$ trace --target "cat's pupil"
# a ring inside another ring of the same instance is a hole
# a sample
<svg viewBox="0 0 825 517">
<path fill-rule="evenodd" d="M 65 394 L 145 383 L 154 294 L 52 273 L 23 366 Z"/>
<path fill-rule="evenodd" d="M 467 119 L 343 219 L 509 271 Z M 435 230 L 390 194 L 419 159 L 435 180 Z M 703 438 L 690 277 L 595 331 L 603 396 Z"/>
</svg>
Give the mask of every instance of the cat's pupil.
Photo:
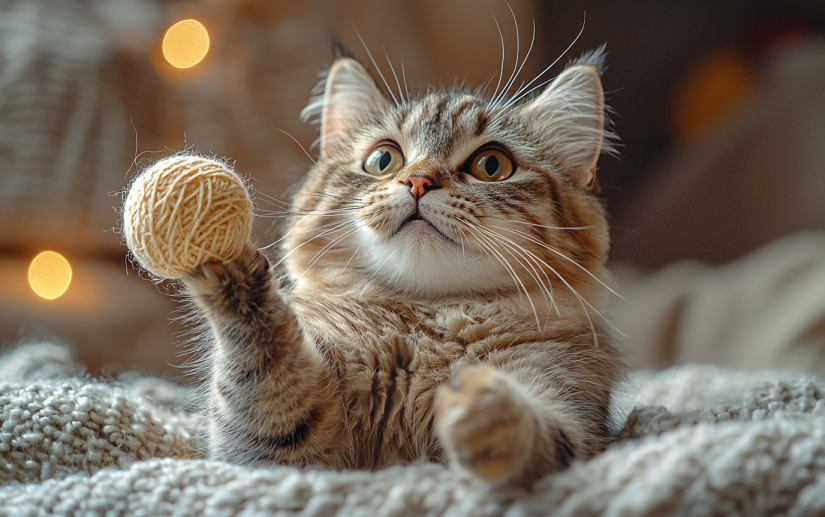
<svg viewBox="0 0 825 517">
<path fill-rule="evenodd" d="M 383 152 L 379 162 L 379 171 L 383 171 L 389 166 L 392 159 L 392 156 L 390 152 Z"/>
<path fill-rule="evenodd" d="M 497 157 L 493 156 L 489 156 L 485 161 L 484 165 L 484 169 L 487 175 L 493 177 L 499 168 L 499 161 Z"/>
</svg>

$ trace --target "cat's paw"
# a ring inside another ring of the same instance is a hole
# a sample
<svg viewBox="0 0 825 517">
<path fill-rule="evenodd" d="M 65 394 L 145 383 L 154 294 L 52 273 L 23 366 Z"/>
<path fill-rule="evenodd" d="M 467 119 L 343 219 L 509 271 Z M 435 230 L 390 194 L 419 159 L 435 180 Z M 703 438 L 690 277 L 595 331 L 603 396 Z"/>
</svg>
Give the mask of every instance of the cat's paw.
<svg viewBox="0 0 825 517">
<path fill-rule="evenodd" d="M 436 429 L 442 445 L 452 461 L 464 467 L 483 479 L 493 483 L 504 483 L 520 477 L 528 462 L 536 432 L 536 420 L 524 397 L 511 385 L 500 371 L 489 365 L 478 365 L 462 369 L 438 389 L 435 401 Z"/>
<path fill-rule="evenodd" d="M 210 261 L 199 266 L 185 275 L 182 279 L 189 293 L 197 303 L 207 309 L 220 310 L 239 315 L 251 315 L 264 304 L 271 290 L 271 276 L 269 263 L 266 258 L 251 245 L 247 245 L 239 257 L 229 262 Z"/>
</svg>

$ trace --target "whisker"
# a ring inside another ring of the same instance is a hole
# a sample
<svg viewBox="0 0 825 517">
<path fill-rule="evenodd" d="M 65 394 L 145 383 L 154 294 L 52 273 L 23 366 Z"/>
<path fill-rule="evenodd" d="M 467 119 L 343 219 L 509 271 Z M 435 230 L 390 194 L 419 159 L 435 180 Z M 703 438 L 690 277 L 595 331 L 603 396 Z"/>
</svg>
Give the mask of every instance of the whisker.
<svg viewBox="0 0 825 517">
<path fill-rule="evenodd" d="M 502 52 L 500 70 L 498 76 L 498 80 L 496 88 L 487 107 L 489 110 L 491 101 L 497 96 L 500 87 L 503 76 L 503 72 L 505 60 L 505 47 L 503 35 L 494 13 L 491 12 L 498 31 L 500 36 L 501 42 L 501 48 Z"/>
<path fill-rule="evenodd" d="M 368 239 L 368 237 L 366 234 L 356 249 L 339 274 L 340 277 L 347 268 L 349 264 L 354 258 L 363 245 Z M 379 226 L 380 227 L 388 221 L 384 220 Z M 370 217 L 370 223 L 374 217 L 374 215 Z"/>
<path fill-rule="evenodd" d="M 348 207 L 359 206 L 357 207 L 363 206 L 363 200 L 355 198 L 349 198 L 341 196 L 323 195 L 325 194 L 307 194 L 310 196 L 322 198 L 327 197 L 334 201 L 345 201 L 349 202 L 340 206 Z M 277 207 L 288 207 L 306 211 L 315 210 L 315 208 L 306 208 L 286 201 L 271 197 L 270 198 L 262 200 Z"/>
<path fill-rule="evenodd" d="M 513 18 L 516 34 L 516 40 L 517 48 L 514 69 L 504 87 L 493 104 L 493 107 L 497 106 L 500 101 L 509 90 L 516 77 L 516 70 L 518 69 L 520 54 L 520 40 L 518 24 L 515 14 L 510 4 L 505 0 L 506 4 L 510 10 Z"/>
<path fill-rule="evenodd" d="M 512 242 L 513 247 L 501 241 L 501 236 L 479 225 L 475 225 L 476 229 L 486 234 L 492 239 L 494 239 L 507 248 L 508 253 L 521 265 L 539 286 L 546 303 L 552 308 L 555 304 L 552 294 L 546 286 L 538 277 L 538 272 L 531 261 L 520 251 L 528 251 Z M 527 262 L 529 267 L 533 272 L 531 273 L 524 264 L 513 254 L 513 250 Z M 549 279 L 544 272 L 544 274 L 549 284 Z M 541 331 L 541 326 L 539 323 L 539 328 Z"/>
<path fill-rule="evenodd" d="M 371 61 L 378 73 L 389 93 L 391 95 L 396 106 L 400 105 L 399 104 L 398 100 L 387 82 L 381 70 L 378 66 L 366 44 L 354 24 L 353 25 L 353 29 L 355 30 L 356 34 L 361 42 Z"/>
<path fill-rule="evenodd" d="M 594 226 L 572 227 L 565 227 L 549 226 L 541 225 L 524 221 L 514 220 L 511 219 L 492 216 L 484 216 L 487 218 L 496 219 L 500 220 L 505 221 L 537 227 L 549 229 L 560 230 L 585 230 L 594 229 Z"/>
<path fill-rule="evenodd" d="M 584 306 L 586 304 L 591 309 L 608 325 L 614 330 L 623 336 L 628 337 L 617 328 L 613 324 L 610 320 L 603 315 L 589 302 L 578 293 L 554 268 L 533 254 L 534 258 L 540 262 L 558 277 L 571 291 L 579 300 L 589 320 L 590 320 L 589 314 Z M 596 341 L 596 346 L 598 346 L 598 340 L 595 334 L 595 329 L 594 331 L 594 338 Z M 502 236 L 502 238 L 507 238 Z"/>
<path fill-rule="evenodd" d="M 318 213 L 329 213 L 337 211 L 349 211 L 362 209 L 365 206 L 361 205 L 345 204 L 337 207 L 327 208 L 306 208 L 283 202 L 279 204 L 277 203 L 271 203 L 279 210 L 265 209 L 258 209 L 256 212 L 272 214 L 281 214 L 310 215 Z"/>
<path fill-rule="evenodd" d="M 336 215 L 342 213 L 357 211 L 364 207 L 338 207 L 340 208 L 322 209 L 302 209 L 302 211 L 280 210 L 273 210 L 261 209 L 255 210 L 255 214 L 263 216 L 274 217 L 299 216 L 303 217 L 313 215 Z"/>
<path fill-rule="evenodd" d="M 535 259 L 539 261 L 543 264 L 561 280 L 570 290 L 578 300 L 582 307 L 588 320 L 590 326 L 593 333 L 594 341 L 594 346 L 598 348 L 598 337 L 590 315 L 585 306 L 585 304 L 592 309 L 606 322 L 610 324 L 606 318 L 602 315 L 567 282 L 557 271 L 542 260 L 534 255 L 533 255 Z"/>
<path fill-rule="evenodd" d="M 585 10 L 583 23 L 578 34 L 570 45 L 545 69 L 523 87 L 518 89 L 507 103 L 500 109 L 501 113 L 491 123 L 491 125 L 506 115 L 505 110 L 512 105 L 539 88 L 552 81 L 552 79 L 543 82 L 527 91 L 522 93 L 524 89 L 528 88 L 561 60 L 576 43 L 583 33 L 586 23 L 586 12 Z"/>
<path fill-rule="evenodd" d="M 555 308 L 557 315 L 561 317 L 560 311 L 555 301 L 553 294 L 553 290 L 552 283 L 549 277 L 545 271 L 539 265 L 535 260 L 535 255 L 523 247 L 518 245 L 514 243 L 514 245 L 523 251 L 528 254 L 528 257 L 522 257 L 526 260 L 532 257 L 532 263 L 539 267 L 539 269 L 547 281 L 546 285 L 541 283 L 537 280 L 540 286 L 547 289 L 551 305 L 551 309 Z"/>
<path fill-rule="evenodd" d="M 531 296 L 513 267 L 501 253 L 496 250 L 496 253 L 501 259 L 502 264 L 506 264 L 506 267 L 511 271 L 511 275 L 515 278 L 518 284 L 521 288 L 531 306 L 539 330 L 541 330 L 541 326 L 536 307 L 532 300 Z M 494 250 L 495 246 L 493 241 L 485 236 L 477 233 L 478 237 L 486 241 L 490 249 Z M 515 256 L 511 253 L 509 254 L 515 258 Z M 521 262 L 516 259 L 522 266 Z"/>
<path fill-rule="evenodd" d="M 313 266 L 330 250 L 344 239 L 356 231 L 357 231 L 357 227 L 349 230 L 341 236 L 335 238 L 312 257 L 309 264 L 301 275 L 294 281 L 292 285 L 287 291 L 288 294 Z"/>
<path fill-rule="evenodd" d="M 545 248 L 572 263 L 591 277 L 613 294 L 623 300 L 627 299 L 618 293 L 576 261 L 568 257 L 559 251 L 539 240 L 523 232 L 507 228 L 493 226 L 496 228 L 520 235 L 537 244 Z"/>
<path fill-rule="evenodd" d="M 571 48 L 575 45 L 582 35 L 586 25 L 586 10 L 583 14 L 583 22 L 579 32 L 572 42 L 568 46 L 553 62 L 532 80 L 523 87 L 528 88 L 537 80 L 554 66 L 569 52 Z M 524 89 L 521 89 L 515 92 L 514 97 L 520 93 Z"/>
<path fill-rule="evenodd" d="M 519 296 L 521 296 L 520 282 L 516 275 L 514 271 L 506 260 L 497 252 L 486 243 L 482 241 L 478 241 L 478 243 L 487 253 L 487 255 L 492 257 L 499 261 L 504 267 L 513 280 L 518 292 Z"/>
<path fill-rule="evenodd" d="M 517 287 L 520 286 L 528 300 L 533 311 L 539 329 L 541 329 L 541 325 L 536 308 L 531 296 L 512 266 L 506 260 L 500 253 L 496 252 L 496 253 L 500 258 L 500 262 L 510 271 L 511 275 L 517 283 Z M 485 239 L 490 245 L 490 250 L 494 252 L 494 247 L 492 241 L 477 231 L 476 235 L 482 239 Z M 475 225 L 463 219 L 459 219 L 459 220 L 472 229 Z M 480 228 L 476 227 L 476 231 Z"/>
<path fill-rule="evenodd" d="M 281 132 L 293 140 L 301 149 L 307 157 L 311 160 L 313 164 L 335 181 L 364 194 L 365 192 L 356 186 L 347 183 L 337 178 L 330 173 L 324 168 L 319 165 L 317 161 L 312 158 L 312 157 L 298 140 L 290 134 L 280 128 L 274 127 L 273 129 Z"/>
<path fill-rule="evenodd" d="M 302 195 L 311 197 L 326 198 L 356 202 L 361 202 L 361 200 L 357 198 L 353 198 L 339 195 L 327 192 L 319 192 L 315 193 L 303 193 Z M 287 202 L 259 191 L 256 191 L 256 196 L 263 196 L 268 199 L 263 200 L 274 204 L 276 203 L 289 204 Z"/>
<path fill-rule="evenodd" d="M 532 20 L 532 31 L 531 42 L 527 52 L 521 64 L 517 73 L 516 72 L 516 77 L 519 76 L 524 66 L 528 60 L 534 46 L 536 34 L 536 28 L 535 17 Z M 518 92 L 523 86 L 524 82 L 523 82 L 516 91 Z"/>
<path fill-rule="evenodd" d="M 386 259 L 380 264 L 363 288 L 359 295 L 359 300 L 363 295 L 363 294 L 372 282 L 375 277 L 383 266 L 392 256 L 392 254 L 388 254 Z"/>
<path fill-rule="evenodd" d="M 464 241 L 466 237 L 466 236 L 463 230 L 459 227 L 455 228 L 459 231 L 461 239 L 460 244 L 461 242 L 462 250 L 462 256 L 466 261 L 466 255 L 464 245 Z M 468 242 L 469 244 L 469 239 Z"/>
<path fill-rule="evenodd" d="M 275 219 L 280 218 L 287 218 L 298 217 L 303 218 L 311 216 L 315 216 L 321 218 L 337 217 L 346 213 L 346 211 L 334 213 L 329 213 L 325 214 L 321 213 L 299 213 L 295 212 L 273 213 L 260 212 L 256 211 L 254 216 L 261 218 Z M 300 220 L 299 222 L 295 224 L 300 224 Z"/>
<path fill-rule="evenodd" d="M 385 232 L 383 238 L 386 239 L 390 237 L 392 232 L 390 231 L 389 224 L 390 219 L 384 219 L 375 230 L 376 232 L 380 232 L 382 230 L 386 228 L 387 231 Z"/>
<path fill-rule="evenodd" d="M 402 76 L 406 94 L 407 101 L 409 101 L 411 97 L 410 97 L 407 80 L 406 79 L 404 63 L 403 56 L 403 52 L 402 50 L 401 57 L 401 62 Z"/>
<path fill-rule="evenodd" d="M 294 230 L 294 227 L 301 223 L 299 222 L 292 226 L 288 232 L 275 241 L 262 248 L 259 248 L 260 251 L 266 250 L 279 243 L 288 237 L 293 237 L 310 233 L 328 227 L 337 225 L 342 223 L 342 221 L 334 221 L 322 225 L 316 226 L 310 229 L 299 233 L 294 234 L 290 233 Z"/>
<path fill-rule="evenodd" d="M 535 20 L 533 18 L 532 25 L 532 31 L 531 42 L 526 55 L 524 59 L 518 69 L 513 79 L 515 80 L 520 74 L 530 55 L 535 42 L 536 31 Z M 514 94 L 514 96 L 519 94 L 524 85 L 523 81 L 519 87 Z M 502 110 L 508 106 L 510 102 L 509 103 L 509 99 Z M 507 87 L 508 91 L 512 84 L 508 88 Z"/>
<path fill-rule="evenodd" d="M 399 96 L 404 104 L 408 101 L 404 98 L 400 83 L 393 66 L 387 53 L 386 47 L 382 47 L 384 51 L 387 61 L 391 69 L 391 71 L 395 79 L 398 90 Z"/>
<path fill-rule="evenodd" d="M 273 266 L 273 269 L 277 267 L 293 253 L 305 245 L 315 240 L 324 236 L 341 230 L 345 228 L 349 225 L 355 224 L 363 218 L 354 218 L 338 222 L 338 226 L 337 226 L 325 231 L 318 235 L 302 243 L 291 250 L 285 255 Z M 276 243 L 273 243 L 262 249 L 266 249 L 274 245 Z M 281 240 L 286 237 L 282 237 Z"/>
<path fill-rule="evenodd" d="M 361 248 L 368 238 L 368 236 L 364 236 L 359 245 L 353 253 L 349 260 L 346 263 L 339 274 L 339 276 L 341 276 L 347 268 L 349 264 L 354 258 L 357 253 Z"/>
</svg>

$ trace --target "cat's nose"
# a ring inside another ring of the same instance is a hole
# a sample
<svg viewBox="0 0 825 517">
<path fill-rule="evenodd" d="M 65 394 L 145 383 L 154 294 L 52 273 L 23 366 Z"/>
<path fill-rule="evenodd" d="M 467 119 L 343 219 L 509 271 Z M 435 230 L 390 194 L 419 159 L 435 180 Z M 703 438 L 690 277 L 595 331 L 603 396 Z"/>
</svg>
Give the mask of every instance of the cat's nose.
<svg viewBox="0 0 825 517">
<path fill-rule="evenodd" d="M 404 182 L 410 189 L 410 192 L 414 198 L 419 199 L 432 189 L 440 187 L 432 179 L 424 176 L 408 176 Z"/>
</svg>

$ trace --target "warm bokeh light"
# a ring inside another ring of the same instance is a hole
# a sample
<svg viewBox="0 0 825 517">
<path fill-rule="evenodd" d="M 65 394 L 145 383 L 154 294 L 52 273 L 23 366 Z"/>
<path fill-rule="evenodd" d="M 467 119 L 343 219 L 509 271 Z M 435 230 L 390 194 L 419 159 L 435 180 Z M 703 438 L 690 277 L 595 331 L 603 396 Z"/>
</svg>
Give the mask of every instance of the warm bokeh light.
<svg viewBox="0 0 825 517">
<path fill-rule="evenodd" d="M 187 19 L 179 22 L 170 27 L 165 34 L 162 45 L 162 50 L 165 58 L 172 65 L 178 68 L 189 68 L 199 63 L 207 53 L 210 45 L 208 32 L 201 23 L 193 19 Z"/>
<path fill-rule="evenodd" d="M 60 297 L 67 289 L 71 281 L 72 275 L 72 270 L 69 263 L 63 256 L 58 253 L 50 251 L 44 251 L 36 256 L 31 263 L 29 270 L 29 282 L 35 293 L 44 298 L 49 299 L 54 299 Z"/>
</svg>

